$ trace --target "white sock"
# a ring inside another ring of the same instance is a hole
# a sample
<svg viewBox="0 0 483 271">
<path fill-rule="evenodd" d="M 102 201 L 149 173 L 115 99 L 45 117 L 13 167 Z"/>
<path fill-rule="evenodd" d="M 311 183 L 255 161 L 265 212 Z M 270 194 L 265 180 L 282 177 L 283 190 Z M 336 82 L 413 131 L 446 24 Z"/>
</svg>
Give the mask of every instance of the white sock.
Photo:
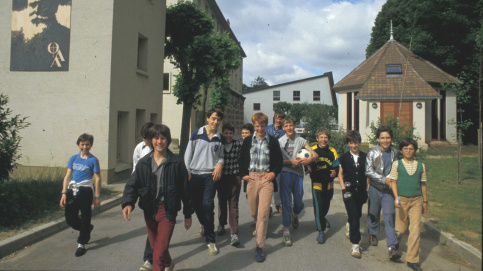
<svg viewBox="0 0 483 271">
<path fill-rule="evenodd" d="M 78 244 L 78 248 L 85 248 L 85 245 L 81 244 Z"/>
</svg>

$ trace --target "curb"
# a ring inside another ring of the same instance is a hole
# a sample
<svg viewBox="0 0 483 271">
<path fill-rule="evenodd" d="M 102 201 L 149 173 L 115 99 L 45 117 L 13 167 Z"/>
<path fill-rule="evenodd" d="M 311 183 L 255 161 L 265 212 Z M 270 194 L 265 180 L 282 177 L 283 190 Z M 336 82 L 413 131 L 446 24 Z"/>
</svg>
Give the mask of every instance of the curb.
<svg viewBox="0 0 483 271">
<path fill-rule="evenodd" d="M 440 244 L 445 245 L 452 250 L 457 254 L 468 261 L 471 264 L 481 270 L 482 266 L 482 254 L 479 250 L 472 246 L 468 244 L 457 239 L 453 234 L 447 233 L 438 229 L 431 221 L 427 221 L 421 216 L 421 221 L 423 226 L 427 233 L 436 238 Z"/>
<path fill-rule="evenodd" d="M 4 240 L 0 242 L 0 259 L 26 247 L 29 246 L 46 238 L 69 227 L 63 218 L 53 221 L 17 235 Z M 102 202 L 100 209 L 93 209 L 92 216 L 96 215 L 112 208 L 121 204 L 122 194 L 121 194 Z"/>
</svg>

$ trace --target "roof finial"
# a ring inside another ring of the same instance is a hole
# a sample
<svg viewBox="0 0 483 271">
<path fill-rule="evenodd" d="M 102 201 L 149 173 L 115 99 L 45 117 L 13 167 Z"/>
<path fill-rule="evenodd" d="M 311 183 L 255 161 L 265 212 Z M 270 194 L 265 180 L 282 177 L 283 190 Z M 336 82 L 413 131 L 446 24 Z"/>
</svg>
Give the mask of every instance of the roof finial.
<svg viewBox="0 0 483 271">
<path fill-rule="evenodd" d="M 394 41 L 393 35 L 393 31 L 392 20 L 390 20 L 390 37 L 389 41 Z"/>
</svg>

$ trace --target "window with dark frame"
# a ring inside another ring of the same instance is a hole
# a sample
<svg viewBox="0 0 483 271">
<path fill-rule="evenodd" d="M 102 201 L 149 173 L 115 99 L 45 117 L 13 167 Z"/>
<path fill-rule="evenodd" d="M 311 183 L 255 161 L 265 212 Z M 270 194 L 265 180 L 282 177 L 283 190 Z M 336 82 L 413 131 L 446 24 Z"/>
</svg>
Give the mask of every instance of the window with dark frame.
<svg viewBox="0 0 483 271">
<path fill-rule="evenodd" d="M 260 111 L 261 110 L 261 106 L 260 103 L 254 103 L 253 106 L 253 110 L 256 111 Z"/>
<path fill-rule="evenodd" d="M 273 93 L 273 101 L 280 101 L 280 91 L 278 90 L 274 90 Z"/>
<path fill-rule="evenodd" d="M 320 101 L 320 91 L 313 91 L 313 101 Z"/>
<path fill-rule="evenodd" d="M 293 91 L 293 101 L 300 101 L 300 91 Z"/>
<path fill-rule="evenodd" d="M 386 75 L 402 75 L 402 65 L 400 64 L 386 64 Z"/>
</svg>

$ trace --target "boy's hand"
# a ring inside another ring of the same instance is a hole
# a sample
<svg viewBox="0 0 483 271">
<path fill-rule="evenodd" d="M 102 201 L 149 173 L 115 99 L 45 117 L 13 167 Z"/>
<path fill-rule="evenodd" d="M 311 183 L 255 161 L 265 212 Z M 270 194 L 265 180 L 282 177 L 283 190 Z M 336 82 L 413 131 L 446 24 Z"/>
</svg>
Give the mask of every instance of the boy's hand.
<svg viewBox="0 0 483 271">
<path fill-rule="evenodd" d="M 271 181 L 272 180 L 275 178 L 275 173 L 271 172 L 267 172 L 269 173 L 265 174 L 264 178 L 267 180 Z"/>
<path fill-rule="evenodd" d="M 301 162 L 300 159 L 301 158 L 296 158 L 298 159 L 290 159 L 290 161 L 293 167 L 294 166 L 299 166 Z"/>
<path fill-rule="evenodd" d="M 192 223 L 192 219 L 190 218 L 185 218 L 185 229 L 188 230 L 190 229 Z"/>
<path fill-rule="evenodd" d="M 248 175 L 246 175 L 242 177 L 242 179 L 248 182 L 253 180 L 253 178 L 252 178 Z"/>
<path fill-rule="evenodd" d="M 223 166 L 223 164 L 219 163 L 214 170 L 212 174 L 213 178 L 213 179 L 215 182 L 219 180 L 221 177 L 222 170 Z"/>
<path fill-rule="evenodd" d="M 334 170 L 330 170 L 330 176 L 331 178 L 335 178 L 336 176 L 336 171 Z"/>
<path fill-rule="evenodd" d="M 101 202 L 99 198 L 95 198 L 94 201 L 94 208 L 100 208 L 101 204 Z"/>
<path fill-rule="evenodd" d="M 398 203 L 398 197 L 396 197 L 395 202 L 395 207 L 397 208 L 401 208 L 401 207 Z"/>
<path fill-rule="evenodd" d="M 60 207 L 64 207 L 66 202 L 66 194 L 62 194 L 60 202 Z"/>
<path fill-rule="evenodd" d="M 427 203 L 423 203 L 422 212 L 424 215 L 427 211 L 427 208 L 428 204 Z"/>
<path fill-rule="evenodd" d="M 308 165 L 312 162 L 312 158 L 310 157 L 308 158 L 300 158 L 300 163 L 303 165 Z"/>
<path fill-rule="evenodd" d="M 132 206 L 128 205 L 127 206 L 126 205 L 122 211 L 124 218 L 126 221 L 130 221 L 130 217 L 129 216 L 132 210 Z"/>
</svg>

